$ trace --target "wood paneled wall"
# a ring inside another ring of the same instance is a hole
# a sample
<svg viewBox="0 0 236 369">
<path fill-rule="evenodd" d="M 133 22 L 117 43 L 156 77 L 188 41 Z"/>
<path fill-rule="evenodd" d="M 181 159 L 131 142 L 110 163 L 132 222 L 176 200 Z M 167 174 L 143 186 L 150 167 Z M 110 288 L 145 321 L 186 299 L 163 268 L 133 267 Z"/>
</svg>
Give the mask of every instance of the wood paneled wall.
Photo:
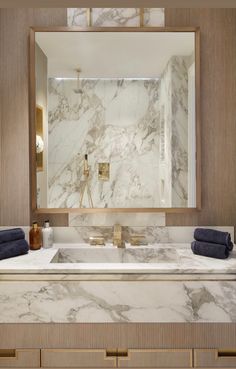
<svg viewBox="0 0 236 369">
<path fill-rule="evenodd" d="M 29 66 L 28 35 L 30 26 L 63 26 L 67 24 L 66 9 L 40 9 L 21 8 L 17 9 L 0 9 L 0 117 L 1 150 L 0 163 L 0 225 L 28 225 L 30 221 L 29 146 Z"/>
<path fill-rule="evenodd" d="M 166 26 L 200 26 L 201 30 L 201 113 L 202 169 L 202 211 L 191 214 L 167 214 L 167 225 L 236 225 L 236 101 L 236 9 L 177 9 L 167 8 L 166 13 Z M 29 160 L 28 80 L 28 31 L 31 26 L 66 25 L 66 9 L 0 9 L 0 132 L 1 136 L 0 145 L 0 225 L 28 225 L 30 220 Z M 61 224 L 65 221 L 63 216 Z"/>
<path fill-rule="evenodd" d="M 236 106 L 236 9 L 173 9 L 167 8 L 166 13 L 166 26 L 200 26 L 201 34 L 201 119 L 202 181 L 201 185 L 202 191 L 202 211 L 191 214 L 167 214 L 167 225 L 236 225 Z"/>
</svg>

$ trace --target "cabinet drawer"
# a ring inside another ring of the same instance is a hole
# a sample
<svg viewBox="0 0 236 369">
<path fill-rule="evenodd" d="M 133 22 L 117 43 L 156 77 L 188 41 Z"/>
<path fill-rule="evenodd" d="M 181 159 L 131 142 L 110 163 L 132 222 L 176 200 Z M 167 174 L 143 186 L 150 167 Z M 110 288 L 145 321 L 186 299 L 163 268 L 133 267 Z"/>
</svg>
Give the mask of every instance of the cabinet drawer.
<svg viewBox="0 0 236 369">
<path fill-rule="evenodd" d="M 116 356 L 109 356 L 106 350 L 100 349 L 95 350 L 89 349 L 41 349 L 41 367 L 48 368 L 52 367 L 55 368 L 86 368 L 90 367 L 99 368 L 112 368 L 116 367 Z"/>
<path fill-rule="evenodd" d="M 20 367 L 29 368 L 40 367 L 40 350 L 34 349 L 10 349 L 8 350 L 0 349 L 0 368 L 12 368 L 16 367 L 22 368 Z"/>
<path fill-rule="evenodd" d="M 199 368 L 203 367 L 226 368 L 236 368 L 236 349 L 234 350 L 208 349 L 195 349 L 194 352 L 194 366 Z"/>
<path fill-rule="evenodd" d="M 129 349 L 126 357 L 118 357 L 118 367 L 123 368 L 188 368 L 192 367 L 192 350 L 174 350 L 165 349 L 167 350 L 159 349 L 150 349 L 146 350 L 134 349 Z"/>
</svg>

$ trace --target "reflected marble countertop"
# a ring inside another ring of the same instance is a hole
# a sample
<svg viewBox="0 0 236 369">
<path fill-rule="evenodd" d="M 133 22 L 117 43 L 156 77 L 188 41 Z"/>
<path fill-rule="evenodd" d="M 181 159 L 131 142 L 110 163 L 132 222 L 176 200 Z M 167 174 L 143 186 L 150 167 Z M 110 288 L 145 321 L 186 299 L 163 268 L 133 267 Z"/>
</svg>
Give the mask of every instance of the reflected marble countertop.
<svg viewBox="0 0 236 369">
<path fill-rule="evenodd" d="M 110 245 L 103 247 L 99 247 L 89 246 L 85 244 L 54 244 L 53 248 L 49 249 L 42 249 L 35 251 L 30 251 L 28 254 L 0 261 L 0 280 L 4 274 L 89 274 L 93 275 L 106 274 L 112 275 L 121 274 L 137 274 L 141 280 L 143 275 L 145 280 L 148 274 L 163 275 L 192 275 L 196 274 L 223 275 L 236 275 L 236 249 L 234 249 L 229 258 L 224 260 L 210 258 L 194 255 L 191 250 L 190 244 L 157 244 L 146 246 L 133 247 L 129 246 L 125 249 L 118 249 Z"/>
</svg>

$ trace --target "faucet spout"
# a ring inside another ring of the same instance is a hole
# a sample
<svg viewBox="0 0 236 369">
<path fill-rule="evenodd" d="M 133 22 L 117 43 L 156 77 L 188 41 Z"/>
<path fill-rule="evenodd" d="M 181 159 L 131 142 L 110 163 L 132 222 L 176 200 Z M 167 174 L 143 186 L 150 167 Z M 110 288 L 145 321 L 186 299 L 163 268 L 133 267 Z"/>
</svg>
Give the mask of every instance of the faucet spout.
<svg viewBox="0 0 236 369">
<path fill-rule="evenodd" d="M 115 224 L 113 230 L 113 245 L 119 248 L 124 248 L 125 246 L 125 244 L 122 237 L 122 226 L 119 224 Z"/>
</svg>

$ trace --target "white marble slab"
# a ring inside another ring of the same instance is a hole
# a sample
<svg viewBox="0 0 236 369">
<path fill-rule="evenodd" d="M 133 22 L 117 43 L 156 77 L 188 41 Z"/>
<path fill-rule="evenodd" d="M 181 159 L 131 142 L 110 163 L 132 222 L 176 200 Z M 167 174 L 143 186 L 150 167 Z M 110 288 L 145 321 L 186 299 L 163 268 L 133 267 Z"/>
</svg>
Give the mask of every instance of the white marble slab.
<svg viewBox="0 0 236 369">
<path fill-rule="evenodd" d="M 140 26 L 139 12 L 139 8 L 93 8 L 91 14 L 91 22 L 93 26 L 114 26 L 118 27 L 131 26 Z M 160 27 L 165 25 L 165 13 L 164 8 L 144 8 L 144 25 L 147 26 L 160 26 Z M 77 26 L 84 27 L 88 26 L 87 8 L 67 8 L 67 22 L 68 26 Z"/>
<path fill-rule="evenodd" d="M 43 249 L 36 251 L 31 251 L 26 255 L 0 261 L 0 274 L 63 274 L 90 274 L 92 275 L 107 274 L 111 276 L 118 274 L 126 274 L 139 275 L 138 279 L 146 279 L 146 275 L 150 274 L 163 275 L 168 275 L 171 281 L 173 275 L 196 274 L 199 280 L 199 274 L 210 275 L 217 274 L 217 279 L 222 273 L 223 279 L 226 274 L 236 274 L 236 250 L 233 251 L 228 259 L 222 260 L 193 255 L 189 244 L 158 244 L 150 246 L 134 247 L 127 245 L 127 249 L 128 257 L 122 257 L 120 263 L 117 256 L 118 250 L 111 245 L 104 247 L 96 247 L 84 245 L 57 244 L 51 249 Z M 57 257 L 58 249 L 61 254 L 60 259 L 64 258 L 64 262 L 57 262 Z M 100 256 L 97 255 L 100 251 Z M 134 275 L 133 279 L 137 278 Z"/>
<path fill-rule="evenodd" d="M 99 227 L 106 226 L 113 227 L 117 223 L 122 224 L 129 227 L 146 226 L 165 226 L 166 217 L 164 213 L 107 213 L 101 214 L 103 213 L 97 214 L 79 214 L 69 213 L 69 226 L 94 226 Z"/>
<path fill-rule="evenodd" d="M 134 219 L 128 218 L 125 214 L 121 214 L 120 217 L 114 218 L 113 226 L 116 222 L 116 221 L 122 225 L 124 239 L 128 241 L 131 234 L 140 234 L 144 235 L 147 242 L 151 244 L 156 243 L 192 243 L 194 231 L 197 226 L 189 226 L 185 227 L 181 226 L 171 227 L 159 226 L 155 225 L 155 215 L 153 218 L 140 213 L 140 217 L 136 214 L 132 215 Z M 61 227 L 54 227 L 54 243 L 81 243 L 88 242 L 90 236 L 103 236 L 107 242 L 111 242 L 113 237 L 113 227 L 105 225 L 107 220 L 111 226 L 111 224 L 108 219 L 104 219 L 103 215 L 95 216 L 93 217 L 85 216 L 85 218 L 82 217 L 73 221 L 78 222 L 81 226 Z M 205 226 L 199 228 L 209 228 L 231 233 L 231 240 L 234 242 L 234 227 L 218 226 Z M 144 220 L 142 223 L 142 217 L 143 216 Z M 128 222 L 128 226 L 126 226 L 126 222 Z"/>
<path fill-rule="evenodd" d="M 126 282 L 64 282 L 0 282 L 0 323 L 75 323 L 126 322 L 171 322 L 175 323 L 190 322 L 236 322 L 236 293 L 235 282 L 149 282 L 142 281 Z"/>
</svg>

